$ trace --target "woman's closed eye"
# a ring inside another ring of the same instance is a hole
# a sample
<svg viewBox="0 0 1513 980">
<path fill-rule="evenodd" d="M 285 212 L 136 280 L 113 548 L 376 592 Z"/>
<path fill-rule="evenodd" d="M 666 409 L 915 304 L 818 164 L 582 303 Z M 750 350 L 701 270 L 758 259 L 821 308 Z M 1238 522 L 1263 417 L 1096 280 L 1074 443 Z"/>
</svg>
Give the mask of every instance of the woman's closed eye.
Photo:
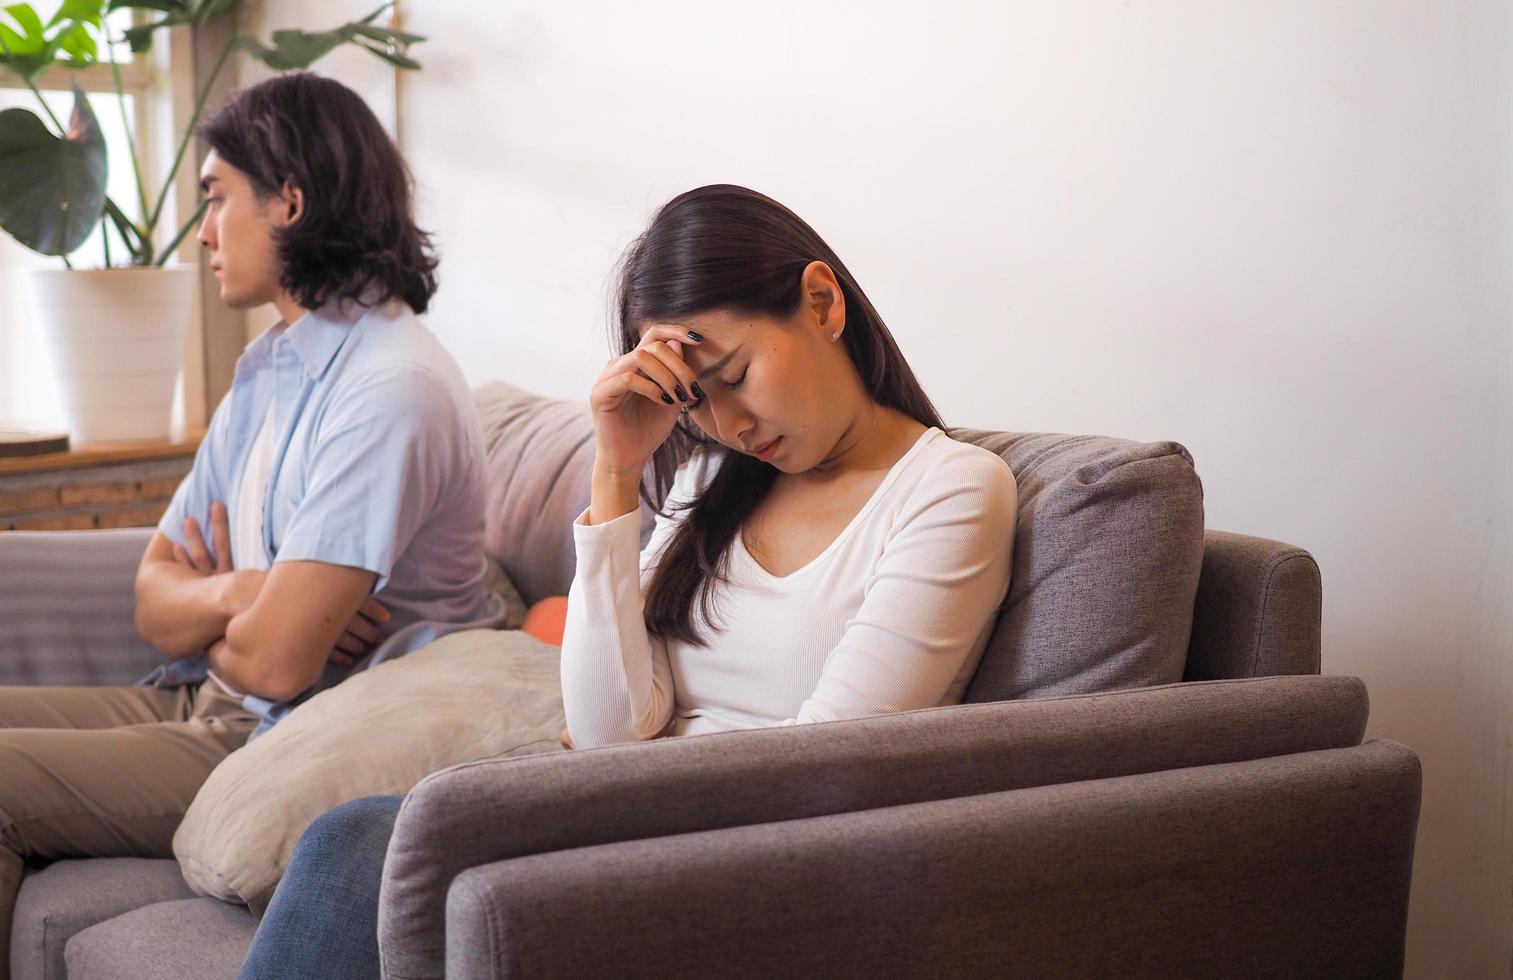
<svg viewBox="0 0 1513 980">
<path fill-rule="evenodd" d="M 715 378 L 725 389 L 734 390 L 742 386 L 749 370 L 749 365 L 743 367 L 739 375 L 731 379 Z M 706 410 L 709 406 L 709 399 L 705 396 L 689 408 L 690 413 L 697 413 Z"/>
</svg>

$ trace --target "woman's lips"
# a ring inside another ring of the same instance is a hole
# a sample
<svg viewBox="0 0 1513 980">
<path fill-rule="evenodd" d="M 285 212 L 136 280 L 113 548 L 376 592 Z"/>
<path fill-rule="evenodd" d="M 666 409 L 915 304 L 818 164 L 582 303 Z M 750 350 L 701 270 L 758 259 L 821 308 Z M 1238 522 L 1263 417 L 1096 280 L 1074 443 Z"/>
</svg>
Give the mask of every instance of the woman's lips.
<svg viewBox="0 0 1513 980">
<path fill-rule="evenodd" d="M 758 458 L 764 460 L 770 459 L 774 455 L 782 440 L 782 437 L 777 437 L 765 445 L 754 450 L 752 454 Z"/>
</svg>

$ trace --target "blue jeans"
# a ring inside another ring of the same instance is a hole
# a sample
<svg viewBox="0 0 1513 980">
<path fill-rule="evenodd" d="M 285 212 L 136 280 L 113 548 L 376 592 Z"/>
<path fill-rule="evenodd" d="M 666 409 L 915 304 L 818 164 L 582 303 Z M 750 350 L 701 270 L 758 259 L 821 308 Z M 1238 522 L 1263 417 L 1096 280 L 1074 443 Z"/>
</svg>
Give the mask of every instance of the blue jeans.
<svg viewBox="0 0 1513 980">
<path fill-rule="evenodd" d="M 239 980 L 347 980 L 371 980 L 380 976 L 377 928 L 380 883 L 386 852 L 402 801 L 400 796 L 374 796 L 343 804 L 322 815 L 304 832 L 261 923 L 239 974 Z"/>
</svg>

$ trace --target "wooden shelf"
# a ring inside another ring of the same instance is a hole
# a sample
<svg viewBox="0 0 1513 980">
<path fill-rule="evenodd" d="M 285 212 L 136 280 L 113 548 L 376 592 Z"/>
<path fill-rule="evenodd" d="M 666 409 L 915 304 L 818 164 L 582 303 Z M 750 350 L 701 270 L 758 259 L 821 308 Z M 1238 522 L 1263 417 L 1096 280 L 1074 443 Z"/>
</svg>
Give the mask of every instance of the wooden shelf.
<svg viewBox="0 0 1513 980">
<path fill-rule="evenodd" d="M 125 463 L 147 462 L 191 456 L 196 452 L 204 434 L 204 429 L 188 430 L 181 441 L 125 442 L 105 442 L 77 444 L 67 452 L 32 456 L 0 458 L 0 476 L 56 471 Z"/>
</svg>

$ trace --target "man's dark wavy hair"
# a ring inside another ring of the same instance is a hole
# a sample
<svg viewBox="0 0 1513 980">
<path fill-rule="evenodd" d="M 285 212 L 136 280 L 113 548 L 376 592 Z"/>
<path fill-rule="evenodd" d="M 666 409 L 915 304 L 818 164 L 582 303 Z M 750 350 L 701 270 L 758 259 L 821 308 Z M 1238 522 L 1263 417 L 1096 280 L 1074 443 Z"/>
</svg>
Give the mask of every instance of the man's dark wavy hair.
<svg viewBox="0 0 1513 980">
<path fill-rule="evenodd" d="M 276 194 L 288 183 L 303 191 L 304 211 L 298 220 L 277 232 L 276 241 L 282 266 L 281 285 L 304 309 L 315 309 L 334 299 L 374 305 L 398 296 L 418 314 L 425 311 L 437 287 L 437 260 L 430 236 L 416 225 L 413 214 L 413 179 L 401 155 L 370 109 L 357 94 L 336 81 L 305 72 L 282 74 L 238 93 L 226 107 L 199 128 L 200 135 L 223 161 L 246 174 L 260 197 Z"/>
</svg>

